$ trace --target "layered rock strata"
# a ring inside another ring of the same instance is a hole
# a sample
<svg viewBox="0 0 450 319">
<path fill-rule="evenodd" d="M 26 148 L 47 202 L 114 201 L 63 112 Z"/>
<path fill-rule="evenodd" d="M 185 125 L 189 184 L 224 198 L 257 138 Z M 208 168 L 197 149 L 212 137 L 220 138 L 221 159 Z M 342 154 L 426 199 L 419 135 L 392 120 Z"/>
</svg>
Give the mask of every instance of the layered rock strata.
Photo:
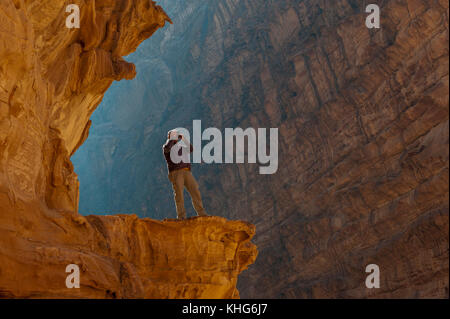
<svg viewBox="0 0 450 319">
<path fill-rule="evenodd" d="M 147 85 L 146 95 L 139 95 L 141 84 L 132 82 L 112 92 L 105 109 L 98 113 L 92 138 L 76 159 L 81 180 L 87 186 L 82 194 L 84 210 L 104 208 L 120 211 L 133 211 L 143 216 L 163 218 L 174 210 L 160 147 L 169 128 L 191 127 L 193 119 L 200 119 L 204 128 L 248 127 L 279 128 L 279 169 L 275 175 L 259 176 L 258 165 L 193 165 L 208 209 L 227 218 L 248 220 L 257 226 L 255 241 L 260 252 L 256 265 L 240 276 L 239 287 L 242 296 L 265 298 L 448 297 L 448 213 L 449 209 L 448 82 L 448 1 L 400 0 L 370 1 L 380 6 L 381 29 L 368 29 L 365 24 L 367 1 L 347 0 L 307 0 L 261 1 L 247 0 L 191 1 L 161 0 L 174 22 L 169 32 L 155 35 L 133 59 L 150 73 L 161 77 L 158 83 L 148 77 L 139 78 Z M 381 273 L 381 289 L 366 289 L 366 266 L 373 263 L 379 265 Z M 121 97 L 125 90 L 133 93 L 132 113 L 123 111 L 127 101 Z"/>
<path fill-rule="evenodd" d="M 68 2 L 61 0 L 2 0 L 0 4 L 0 297 L 27 298 L 237 298 L 236 282 L 238 274 L 254 261 L 257 253 L 254 245 L 249 242 L 254 234 L 254 225 L 212 217 L 195 219 L 182 222 L 141 220 L 134 216 L 84 217 L 78 214 L 79 183 L 69 158 L 87 138 L 91 123 L 89 119 L 113 81 L 135 78 L 136 72 L 134 64 L 126 62 L 122 57 L 131 53 L 146 39 L 171 20 L 161 7 L 148 0 L 73 0 L 80 9 L 81 24 L 79 29 L 68 29 L 66 23 Z M 69 289 L 66 285 L 66 267 L 70 264 L 79 265 L 81 287 Z"/>
</svg>

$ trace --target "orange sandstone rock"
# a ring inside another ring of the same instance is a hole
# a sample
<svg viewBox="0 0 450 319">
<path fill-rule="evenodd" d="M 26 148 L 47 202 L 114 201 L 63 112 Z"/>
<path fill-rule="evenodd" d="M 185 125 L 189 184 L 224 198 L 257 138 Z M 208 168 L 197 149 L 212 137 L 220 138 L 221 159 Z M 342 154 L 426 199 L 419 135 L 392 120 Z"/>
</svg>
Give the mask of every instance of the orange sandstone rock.
<svg viewBox="0 0 450 319">
<path fill-rule="evenodd" d="M 31 298 L 238 298 L 239 294 L 236 288 L 237 275 L 255 261 L 257 253 L 256 247 L 250 241 L 256 231 L 253 225 L 239 221 L 229 221 L 220 217 L 210 217 L 194 218 L 182 221 L 170 220 L 160 221 L 141 219 L 134 215 L 100 216 L 84 217 L 75 213 L 45 209 L 40 203 L 25 203 L 20 201 L 12 205 L 2 189 L 0 194 L 0 289 L 0 297 Z M 80 269 L 80 288 L 67 289 L 65 267 L 70 264 L 77 264 Z"/>
<path fill-rule="evenodd" d="M 130 79 L 136 75 L 135 66 L 121 58 L 135 50 L 139 44 L 170 20 L 161 8 L 148 0 L 74 0 L 81 10 L 81 29 L 69 29 L 65 27 L 65 0 L 2 0 L 0 4 L 0 297 L 52 298 L 56 297 L 109 298 L 235 298 L 240 296 L 235 288 L 238 274 L 254 261 L 257 251 L 250 241 L 255 231 L 254 226 L 238 221 L 230 221 L 217 217 L 198 218 L 181 222 L 141 220 L 134 216 L 96 216 L 84 217 L 78 214 L 78 180 L 69 158 L 88 136 L 90 124 L 89 118 L 113 80 Z M 65 285 L 67 264 L 77 264 L 81 270 L 81 289 L 68 289 Z"/>
<path fill-rule="evenodd" d="M 170 20 L 161 8 L 149 0 L 119 1 L 104 0 L 72 1 L 80 7 L 81 19 L 80 29 L 67 29 L 65 22 L 67 17 L 65 1 L 45 0 L 23 2 L 6 0 L 0 3 L 0 146 L 0 185 L 6 185 L 12 197 L 26 200 L 37 199 L 45 202 L 49 207 L 76 210 L 78 206 L 78 182 L 69 158 L 87 137 L 90 125 L 89 118 L 102 99 L 105 92 L 114 80 L 131 79 L 136 75 L 135 66 L 121 57 L 132 53 L 140 43 Z"/>
</svg>

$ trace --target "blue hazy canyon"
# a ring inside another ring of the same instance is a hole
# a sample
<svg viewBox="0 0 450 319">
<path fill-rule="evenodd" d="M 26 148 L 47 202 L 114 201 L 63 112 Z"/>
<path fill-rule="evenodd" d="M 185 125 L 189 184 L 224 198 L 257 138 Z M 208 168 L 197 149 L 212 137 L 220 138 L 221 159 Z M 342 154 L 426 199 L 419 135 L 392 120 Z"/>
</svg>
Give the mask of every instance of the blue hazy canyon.
<svg viewBox="0 0 450 319">
<path fill-rule="evenodd" d="M 81 214 L 124 213 L 135 213 L 139 215 L 159 219 L 176 216 L 170 184 L 167 178 L 165 162 L 160 149 L 165 140 L 167 130 L 180 126 L 193 118 L 201 119 L 194 110 L 199 102 L 194 95 L 196 82 L 190 77 L 193 69 L 197 67 L 191 53 L 191 47 L 195 42 L 187 40 L 186 34 L 195 33 L 192 28 L 206 32 L 211 3 L 200 1 L 194 6 L 180 1 L 159 1 L 174 22 L 158 32 L 140 46 L 136 52 L 127 57 L 128 61 L 135 63 L 137 70 L 136 79 L 129 81 L 115 82 L 107 92 L 103 101 L 91 117 L 92 123 L 88 139 L 72 158 L 81 184 L 79 210 Z M 192 214 L 193 210 L 187 204 L 188 214 Z"/>
</svg>

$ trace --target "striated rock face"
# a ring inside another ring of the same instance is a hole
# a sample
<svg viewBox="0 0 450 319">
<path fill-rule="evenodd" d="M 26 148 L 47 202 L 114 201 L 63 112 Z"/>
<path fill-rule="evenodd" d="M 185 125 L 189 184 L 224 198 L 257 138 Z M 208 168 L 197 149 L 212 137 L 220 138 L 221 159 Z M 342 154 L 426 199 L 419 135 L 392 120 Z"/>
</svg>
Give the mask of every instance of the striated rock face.
<svg viewBox="0 0 450 319">
<path fill-rule="evenodd" d="M 67 15 L 65 1 L 19 1 L 5 0 L 1 2 L 0 75 L 0 185 L 7 185 L 11 197 L 25 200 L 36 199 L 45 200 L 49 207 L 61 209 L 76 210 L 78 206 L 78 183 L 69 158 L 87 137 L 90 125 L 89 118 L 101 100 L 105 92 L 114 80 L 131 79 L 136 73 L 134 65 L 124 61 L 122 57 L 134 51 L 140 43 L 168 21 L 168 17 L 161 8 L 146 0 L 132 1 L 75 1 L 80 7 L 82 28 L 69 30 L 65 25 Z"/>
<path fill-rule="evenodd" d="M 239 221 L 230 221 L 217 217 L 208 217 L 191 219 L 180 222 L 175 220 L 159 221 L 140 219 L 136 215 L 94 216 L 83 217 L 75 213 L 63 213 L 47 209 L 38 203 L 19 203 L 11 206 L 3 189 L 0 193 L 0 235 L 0 297 L 7 298 L 201 298 L 238 298 L 239 294 L 236 288 L 237 275 L 256 259 L 256 247 L 249 242 L 255 232 L 255 226 Z M 66 284 L 66 267 L 71 263 L 80 267 L 80 289 L 67 289 Z"/>
<path fill-rule="evenodd" d="M 166 32 L 155 35 L 133 59 L 151 73 L 161 75 L 158 84 L 144 77 L 147 95 L 135 98 L 132 115 L 123 116 L 126 103 L 120 99 L 126 89 L 119 88 L 108 97 L 108 103 L 95 115 L 94 136 L 76 156 L 77 169 L 86 188 L 82 194 L 84 210 L 97 210 L 106 205 L 108 210 L 140 212 L 142 216 L 163 218 L 173 207 L 163 161 L 159 150 L 168 129 L 181 126 L 189 128 L 193 119 L 201 119 L 204 127 L 278 127 L 280 135 L 279 171 L 273 176 L 260 176 L 256 165 L 198 165 L 193 169 L 199 178 L 206 208 L 229 218 L 243 218 L 257 225 L 258 232 L 255 238 L 260 254 L 254 266 L 239 277 L 239 289 L 242 297 L 295 298 L 397 297 L 402 298 L 448 297 L 448 194 L 449 141 L 448 136 L 448 1 L 398 0 L 372 1 L 381 7 L 381 30 L 365 28 L 365 2 L 353 0 L 328 1 L 316 0 L 256 1 L 250 0 L 190 1 L 187 9 L 183 8 L 184 1 L 162 0 L 174 23 Z M 381 289 L 365 288 L 365 266 L 372 263 L 379 265 L 381 273 Z M 139 93 L 141 84 L 130 82 L 125 91 Z M 132 127 L 130 117 L 140 118 L 139 125 Z"/>
<path fill-rule="evenodd" d="M 91 123 L 89 118 L 113 81 L 133 78 L 136 74 L 135 66 L 121 58 L 135 50 L 139 44 L 170 20 L 164 11 L 151 0 L 74 0 L 81 10 L 81 29 L 68 29 L 65 25 L 67 0 L 1 0 L 0 5 L 0 297 L 35 297 L 42 298 L 65 297 L 123 298 L 239 298 L 236 288 L 237 275 L 255 260 L 256 247 L 249 242 L 255 231 L 254 226 L 241 222 L 212 217 L 190 220 L 184 222 L 141 220 L 134 216 L 83 217 L 77 213 L 79 185 L 70 157 L 87 138 Z M 77 264 L 81 270 L 81 289 L 66 289 L 66 267 L 70 264 Z"/>
</svg>

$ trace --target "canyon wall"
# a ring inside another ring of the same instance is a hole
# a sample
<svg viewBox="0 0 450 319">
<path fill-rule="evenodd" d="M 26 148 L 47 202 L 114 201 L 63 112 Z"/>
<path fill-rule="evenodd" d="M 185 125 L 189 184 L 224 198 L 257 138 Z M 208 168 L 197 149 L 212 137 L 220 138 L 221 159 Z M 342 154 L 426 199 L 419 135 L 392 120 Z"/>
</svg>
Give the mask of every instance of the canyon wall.
<svg viewBox="0 0 450 319">
<path fill-rule="evenodd" d="M 91 124 L 90 117 L 112 82 L 136 77 L 136 66 L 121 58 L 131 53 L 146 39 L 171 20 L 161 7 L 148 0 L 73 0 L 80 7 L 81 29 L 66 28 L 67 0 L 1 0 L 0 5 L 0 298 L 58 298 L 69 297 L 92 298 L 237 298 L 236 282 L 238 274 L 254 261 L 257 253 L 255 246 L 249 242 L 255 232 L 254 226 L 244 222 L 227 220 L 216 217 L 199 218 L 181 222 L 168 220 L 161 222 L 148 219 L 138 219 L 135 215 L 95 217 L 85 217 L 78 214 L 79 196 L 79 183 L 70 158 L 87 138 Z M 81 288 L 66 288 L 66 267 L 69 263 L 79 265 L 81 273 Z"/>
<path fill-rule="evenodd" d="M 168 130 L 177 127 L 191 128 L 193 119 L 200 119 L 204 128 L 209 127 L 279 127 L 279 172 L 270 176 L 259 175 L 258 165 L 194 165 L 207 210 L 223 217 L 245 219 L 256 225 L 257 231 L 255 238 L 260 254 L 254 266 L 240 276 L 238 286 L 242 297 L 297 298 L 335 298 L 386 297 L 409 298 L 448 297 L 448 141 L 448 2 L 441 0 L 374 0 L 381 8 L 381 29 L 368 29 L 365 25 L 365 2 L 353 0 L 307 0 L 261 1 L 246 0 L 190 1 L 161 0 L 162 4 L 175 23 L 163 33 L 155 34 L 131 59 L 146 72 L 138 75 L 138 81 L 117 85 L 106 95 L 105 102 L 94 115 L 90 139 L 73 158 L 82 184 L 82 213 L 97 211 L 135 212 L 142 216 L 162 219 L 176 214 L 160 148 Z M 366 265 L 374 263 L 381 268 L 381 289 L 365 289 Z M 157 74 L 160 81 L 150 81 Z"/>
</svg>

